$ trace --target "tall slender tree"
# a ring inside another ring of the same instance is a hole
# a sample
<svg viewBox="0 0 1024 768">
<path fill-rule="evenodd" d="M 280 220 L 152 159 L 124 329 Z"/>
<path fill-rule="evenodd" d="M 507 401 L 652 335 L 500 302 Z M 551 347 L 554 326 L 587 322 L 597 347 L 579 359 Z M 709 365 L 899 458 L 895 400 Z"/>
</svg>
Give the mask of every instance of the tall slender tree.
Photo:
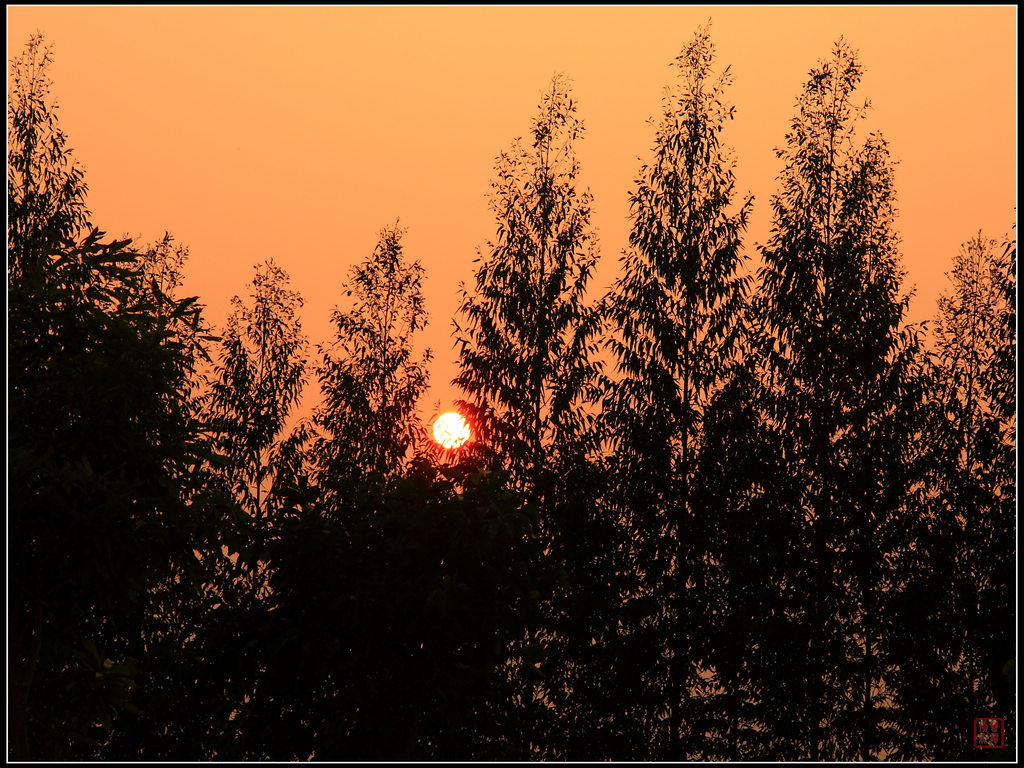
<svg viewBox="0 0 1024 768">
<path fill-rule="evenodd" d="M 298 314 L 302 298 L 289 288 L 288 274 L 271 260 L 256 266 L 247 304 L 238 295 L 232 298 L 233 310 L 222 338 L 220 354 L 208 395 L 208 412 L 220 430 L 220 448 L 226 459 L 222 476 L 241 509 L 246 513 L 259 533 L 257 543 L 274 524 L 283 507 L 285 486 L 292 481 L 289 461 L 291 437 L 284 434 L 288 419 L 301 394 L 306 372 L 306 341 Z M 264 576 L 254 575 L 253 589 L 258 593 L 262 588 Z M 243 561 L 252 559 L 253 551 L 247 547 Z"/>
<path fill-rule="evenodd" d="M 577 190 L 579 168 L 574 145 L 584 131 L 565 77 L 557 75 L 544 95 L 527 144 L 518 139 L 498 159 L 491 203 L 497 219 L 497 238 L 480 257 L 473 293 L 463 287 L 456 337 L 460 350 L 460 371 L 454 381 L 466 395 L 462 405 L 471 421 L 480 446 L 492 452 L 495 466 L 509 472 L 513 489 L 541 508 L 541 537 L 553 563 L 572 557 L 571 542 L 558 532 L 558 525 L 567 518 L 566 505 L 578 509 L 590 500 L 575 497 L 590 448 L 592 413 L 587 406 L 596 400 L 596 340 L 600 313 L 587 303 L 586 289 L 598 257 L 590 222 L 591 194 Z M 523 755 L 540 755 L 553 701 L 543 691 L 536 660 L 513 668 L 521 696 L 517 711 Z M 527 634 L 528 648 L 541 649 L 551 638 L 551 625 L 544 630 L 534 625 Z M 565 613 L 565 606 L 548 610 Z"/>
<path fill-rule="evenodd" d="M 749 280 L 742 272 L 741 240 L 753 199 L 736 202 L 734 163 L 721 135 L 734 110 L 724 99 L 731 77 L 728 67 L 718 76 L 713 73 L 714 47 L 705 25 L 677 57 L 678 83 L 666 93 L 651 160 L 642 167 L 631 200 L 633 226 L 629 246 L 622 259 L 622 274 L 607 300 L 615 332 L 608 345 L 620 376 L 606 394 L 604 413 L 614 459 L 617 516 L 624 522 L 631 549 L 631 568 L 641 574 L 634 600 L 648 599 L 653 612 L 642 623 L 658 626 L 659 643 L 644 642 L 653 654 L 644 673 L 647 687 L 658 690 L 668 714 L 653 741 L 654 756 L 671 760 L 704 755 L 704 747 L 696 741 L 698 708 L 687 708 L 687 700 L 702 695 L 704 652 L 699 640 L 710 635 L 705 609 L 711 585 L 707 549 L 713 519 L 699 515 L 691 502 L 697 438 L 710 397 L 722 386 L 739 337 Z M 652 729 L 658 720 L 653 708 L 641 716 Z M 696 739 L 686 741 L 682 731 L 687 725 Z"/>
<path fill-rule="evenodd" d="M 350 496 L 368 474 L 378 485 L 398 477 L 412 450 L 423 443 L 422 427 L 415 409 L 427 384 L 426 366 L 431 356 L 429 349 L 417 360 L 413 348 L 414 337 L 427 323 L 421 288 L 423 269 L 418 261 L 407 261 L 401 241 L 404 231 L 396 224 L 382 230 L 373 254 L 350 272 L 345 296 L 351 297 L 350 308 L 336 308 L 332 316 L 336 336 L 333 345 L 320 348 L 321 360 L 317 372 L 325 400 L 316 411 L 314 420 L 321 433 L 313 445 L 319 491 L 326 508 L 342 503 L 346 494 Z"/>
<path fill-rule="evenodd" d="M 904 719 L 900 756 L 927 759 L 967 759 L 974 754 L 973 735 L 964 724 L 989 714 L 1014 720 L 1015 707 L 1005 668 L 1014 656 L 1013 634 L 1014 620 L 1013 536 L 1016 493 L 1015 464 L 1014 350 L 1015 346 L 1015 243 L 1007 242 L 1001 247 L 981 234 L 962 245 L 949 276 L 952 288 L 939 299 L 928 429 L 922 450 L 929 471 L 923 506 L 927 526 L 919 540 L 901 595 L 905 613 L 904 632 L 927 639 L 925 649 L 902 663 L 893 684 Z"/>
<path fill-rule="evenodd" d="M 491 203 L 498 222 L 497 239 L 480 258 L 473 292 L 462 287 L 461 320 L 456 322 L 456 336 L 460 351 L 460 370 L 454 381 L 466 395 L 466 405 L 483 440 L 496 447 L 517 486 L 535 500 L 541 493 L 543 469 L 554 455 L 568 450 L 585 431 L 587 419 L 581 405 L 593 398 L 594 367 L 591 358 L 599 316 L 586 302 L 586 288 L 598 257 L 590 222 L 591 194 L 576 190 L 579 165 L 573 147 L 584 131 L 566 77 L 554 77 L 532 125 L 532 142 L 525 146 L 519 138 L 498 159 Z"/>
<path fill-rule="evenodd" d="M 783 148 L 776 152 L 785 164 L 779 179 L 780 191 L 772 200 L 772 234 L 762 253 L 761 288 L 756 305 L 770 340 L 765 374 L 768 427 L 778 432 L 788 475 L 796 481 L 789 492 L 772 499 L 779 522 L 793 532 L 785 573 L 764 605 L 782 618 L 782 629 L 768 657 L 795 677 L 794 686 L 779 686 L 761 702 L 766 725 L 773 729 L 779 757 L 818 759 L 869 759 L 881 754 L 883 713 L 888 701 L 882 680 L 887 670 L 879 655 L 881 630 L 886 626 L 885 599 L 889 584 L 888 555 L 907 540 L 900 524 L 910 482 L 907 451 L 913 434 L 915 333 L 902 324 L 908 297 L 899 293 L 902 274 L 896 234 L 892 166 L 885 140 L 873 132 L 861 143 L 854 128 L 865 107 L 853 101 L 863 71 L 855 52 L 840 39 L 831 56 L 810 72 Z"/>
</svg>

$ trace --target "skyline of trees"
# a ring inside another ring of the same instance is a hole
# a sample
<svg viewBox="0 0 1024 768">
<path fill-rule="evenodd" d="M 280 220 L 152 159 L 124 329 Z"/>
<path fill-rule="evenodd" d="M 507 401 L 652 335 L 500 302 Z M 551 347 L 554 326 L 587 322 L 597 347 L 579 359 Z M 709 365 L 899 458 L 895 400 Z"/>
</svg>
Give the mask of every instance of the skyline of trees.
<svg viewBox="0 0 1024 768">
<path fill-rule="evenodd" d="M 47 98 L 49 53 L 39 35 L 14 62 L 8 113 L 9 536 L 8 755 L 14 759 L 812 759 L 1006 759 L 1013 749 L 975 751 L 969 724 L 974 716 L 1006 717 L 1004 734 L 1015 734 L 1016 242 L 976 236 L 960 246 L 933 324 L 908 325 L 890 149 L 881 134 L 859 135 L 861 61 L 844 39 L 808 73 L 782 146 L 770 235 L 752 272 L 743 238 L 754 200 L 739 192 L 728 138 L 730 69 L 717 64 L 708 24 L 684 46 L 631 195 L 631 232 L 614 285 L 598 299 L 588 289 L 599 254 L 575 147 L 584 134 L 569 79 L 556 75 L 543 93 L 528 136 L 497 156 L 491 199 L 496 225 L 453 322 L 463 411 L 475 432 L 470 447 L 449 453 L 430 443 L 416 410 L 429 382 L 415 339 L 427 323 L 421 263 L 405 254 L 399 222 L 383 227 L 373 253 L 353 267 L 331 318 L 334 339 L 311 350 L 301 324 L 302 299 L 274 259 L 260 264 L 221 331 L 208 326 L 199 297 L 179 297 L 189 251 L 168 235 L 149 246 L 109 240 L 89 222 L 85 183 Z M 291 423 L 311 377 L 323 393 L 311 417 Z"/>
</svg>

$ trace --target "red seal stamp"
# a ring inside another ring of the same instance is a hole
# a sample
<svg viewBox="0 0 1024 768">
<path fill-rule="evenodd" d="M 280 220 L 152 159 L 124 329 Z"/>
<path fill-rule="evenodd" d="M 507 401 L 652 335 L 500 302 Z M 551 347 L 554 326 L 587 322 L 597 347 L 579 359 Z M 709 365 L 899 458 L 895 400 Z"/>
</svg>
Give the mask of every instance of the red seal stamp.
<svg viewBox="0 0 1024 768">
<path fill-rule="evenodd" d="M 974 723 L 974 744 L 975 748 L 1000 748 L 1004 746 L 1004 718 L 975 718 Z"/>
</svg>

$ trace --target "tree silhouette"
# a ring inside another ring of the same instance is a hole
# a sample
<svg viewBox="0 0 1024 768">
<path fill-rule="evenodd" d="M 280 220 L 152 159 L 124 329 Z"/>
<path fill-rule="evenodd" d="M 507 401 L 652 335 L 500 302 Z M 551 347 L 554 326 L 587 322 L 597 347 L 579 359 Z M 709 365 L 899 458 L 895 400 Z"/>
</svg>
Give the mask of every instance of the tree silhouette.
<svg viewBox="0 0 1024 768">
<path fill-rule="evenodd" d="M 51 84 L 48 71 L 53 59 L 41 33 L 30 38 L 21 57 L 12 60 L 8 106 L 8 278 L 9 286 L 36 268 L 44 268 L 45 257 L 82 234 L 87 225 L 88 213 L 85 203 L 87 188 L 82 170 L 73 159 L 57 118 L 57 107 L 48 96 Z"/>
<path fill-rule="evenodd" d="M 456 322 L 456 339 L 460 349 L 460 371 L 453 382 L 466 393 L 468 410 L 482 439 L 497 446 L 518 487 L 536 499 L 544 465 L 583 434 L 587 419 L 580 405 L 592 399 L 593 367 L 589 360 L 599 316 L 585 304 L 585 290 L 597 258 L 590 225 L 590 194 L 576 191 L 579 168 L 573 145 L 583 132 L 566 78 L 557 75 L 544 96 L 532 128 L 532 144 L 526 148 L 519 138 L 498 159 L 491 203 L 498 221 L 497 241 L 488 245 L 489 252 L 478 259 L 474 293 L 462 287 L 461 324 Z"/>
<path fill-rule="evenodd" d="M 901 527 L 911 479 L 909 472 L 915 402 L 916 334 L 901 324 L 908 298 L 899 294 L 902 275 L 895 232 L 891 162 L 885 141 L 875 133 L 859 144 L 853 128 L 863 109 L 852 100 L 862 72 L 856 54 L 840 39 L 831 58 L 812 69 L 779 157 L 785 162 L 778 193 L 772 200 L 774 227 L 764 249 L 757 309 L 771 341 L 766 372 L 768 427 L 780 433 L 779 444 L 793 485 L 773 498 L 777 518 L 790 534 L 785 575 L 764 604 L 781 618 L 780 635 L 768 658 L 795 677 L 795 688 L 764 689 L 761 713 L 776 737 L 778 754 L 788 759 L 871 759 L 884 746 L 883 711 L 889 704 L 882 680 L 886 672 L 880 635 L 889 624 L 884 601 L 890 581 L 886 559 L 908 539 Z"/>
<path fill-rule="evenodd" d="M 585 290 L 598 256 L 590 228 L 590 194 L 576 191 L 579 168 L 573 145 L 583 132 L 566 78 L 554 77 L 532 125 L 532 144 L 527 148 L 518 138 L 498 159 L 491 203 L 498 223 L 497 240 L 480 259 L 472 295 L 464 287 L 455 336 L 460 349 L 460 371 L 454 382 L 467 395 L 463 406 L 484 449 L 494 451 L 498 463 L 510 472 L 514 489 L 541 507 L 541 533 L 555 564 L 569 556 L 563 546 L 571 544 L 557 532 L 566 504 L 578 505 L 571 497 L 592 446 L 592 417 L 585 407 L 596 400 L 596 367 L 593 361 L 600 313 L 586 304 Z M 531 755 L 540 753 L 549 701 L 544 701 L 536 666 L 523 667 L 521 725 Z M 542 648 L 541 637 L 550 640 L 550 624 L 547 630 L 531 629 L 530 647 Z"/>
<path fill-rule="evenodd" d="M 227 480 L 241 508 L 256 522 L 265 525 L 276 515 L 281 498 L 276 491 L 285 480 L 283 460 L 285 449 L 282 434 L 291 411 L 300 396 L 306 372 L 305 348 L 306 342 L 298 315 L 303 299 L 288 287 L 289 278 L 284 270 L 270 260 L 256 267 L 247 304 L 237 295 L 231 300 L 234 310 L 227 323 L 209 396 L 209 412 L 223 427 L 223 450 L 228 459 Z"/>
<path fill-rule="evenodd" d="M 256 265 L 246 301 L 236 295 L 231 302 L 234 308 L 222 336 L 212 375 L 202 397 L 205 416 L 209 421 L 217 454 L 210 463 L 210 487 L 232 502 L 223 518 L 220 544 L 203 562 L 207 595 L 211 602 L 208 622 L 197 635 L 205 657 L 196 663 L 195 685 L 216 691 L 203 713 L 207 718 L 190 729 L 209 758 L 236 759 L 246 736 L 242 729 L 246 713 L 260 687 L 263 673 L 258 642 L 269 613 L 270 550 L 276 532 L 295 504 L 302 478 L 303 447 L 307 434 L 301 426 L 286 434 L 287 422 L 300 397 L 306 374 L 306 341 L 298 314 L 303 299 L 289 288 L 288 274 L 272 260 Z"/>
<path fill-rule="evenodd" d="M 737 273 L 742 264 L 740 240 L 752 202 L 749 198 L 732 212 L 736 185 L 728 150 L 721 144 L 721 132 L 734 111 L 723 99 L 730 80 L 728 67 L 718 78 L 713 77 L 714 48 L 705 25 L 676 59 L 680 81 L 665 96 L 651 161 L 643 166 L 631 199 L 633 225 L 629 247 L 622 259 L 622 273 L 607 301 L 616 332 L 609 345 L 621 378 L 609 387 L 604 411 L 612 442 L 621 514 L 633 549 L 633 567 L 643 572 L 638 599 L 650 598 L 654 613 L 643 620 L 658 625 L 659 643 L 651 644 L 645 684 L 659 689 L 658 706 L 667 706 L 666 733 L 656 737 L 655 754 L 668 759 L 682 759 L 698 745 L 680 743 L 687 700 L 701 694 L 702 639 L 711 636 L 705 614 L 710 586 L 706 553 L 713 519 L 700 519 L 691 504 L 695 451 L 703 410 L 723 381 L 736 347 L 749 279 Z M 645 712 L 642 717 L 653 727 L 654 712 Z"/>
<path fill-rule="evenodd" d="M 1015 244 L 1008 242 L 1001 248 L 980 234 L 963 245 L 949 274 L 952 289 L 940 298 L 935 335 L 937 358 L 933 367 L 928 429 L 923 454 L 929 471 L 924 503 L 926 526 L 918 544 L 918 555 L 908 573 L 905 601 L 907 632 L 930 639 L 925 648 L 901 664 L 895 692 L 906 716 L 904 756 L 928 759 L 967 759 L 974 754 L 972 733 L 959 725 L 996 709 L 1012 720 L 1015 710 L 1011 685 L 1007 685 L 1006 666 L 1014 656 L 1013 633 L 1014 597 L 1013 561 L 1015 430 L 1013 347 L 1014 341 Z"/>
<path fill-rule="evenodd" d="M 338 508 L 347 501 L 341 495 L 355 491 L 363 478 L 370 474 L 377 482 L 398 477 L 412 449 L 423 444 L 422 428 L 415 410 L 428 381 L 425 368 L 431 357 L 428 349 L 419 361 L 413 358 L 413 335 L 427 324 L 421 288 L 423 270 L 418 261 L 407 262 L 401 242 L 403 231 L 396 225 L 383 229 L 373 255 L 351 270 L 345 295 L 353 298 L 348 310 L 336 309 L 332 316 L 336 336 L 332 346 L 320 349 L 322 362 L 316 371 L 325 400 L 313 419 L 322 433 L 312 447 L 318 469 L 317 484 L 325 509 Z"/>
<path fill-rule="evenodd" d="M 203 322 L 194 301 L 159 296 L 143 278 L 139 255 L 127 241 L 104 241 L 102 232 L 87 227 L 83 176 L 72 159 L 47 94 L 49 53 L 37 35 L 14 63 L 12 98 L 9 104 L 9 249 L 8 305 L 10 497 L 8 567 L 10 644 L 8 649 L 10 754 L 14 759 L 81 759 L 97 754 L 135 705 L 133 691 L 162 662 L 156 636 L 178 621 L 201 592 L 194 554 L 215 534 L 201 470 L 208 454 L 189 398 Z M 178 588 L 172 605 L 165 598 L 170 583 Z M 176 332 L 178 326 L 194 332 L 186 339 Z"/>
</svg>

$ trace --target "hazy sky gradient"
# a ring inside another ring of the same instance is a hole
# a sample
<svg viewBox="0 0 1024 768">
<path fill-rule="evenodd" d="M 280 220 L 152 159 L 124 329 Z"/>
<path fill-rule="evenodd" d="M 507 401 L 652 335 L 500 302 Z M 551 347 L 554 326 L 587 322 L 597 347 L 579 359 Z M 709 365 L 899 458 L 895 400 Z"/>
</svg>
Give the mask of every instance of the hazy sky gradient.
<svg viewBox="0 0 1024 768">
<path fill-rule="evenodd" d="M 627 195 L 654 134 L 648 118 L 659 113 L 662 90 L 676 76 L 670 64 L 708 17 L 720 66 L 731 65 L 736 116 L 724 138 L 737 152 L 738 189 L 756 196 L 746 250 L 767 239 L 779 164 L 773 150 L 781 145 L 806 75 L 842 34 L 860 54 L 866 73 L 858 93 L 873 103 L 863 128 L 883 131 L 899 164 L 896 179 L 907 284 L 917 287 L 910 320 L 930 319 L 957 247 L 981 229 L 1001 242 L 1016 217 L 1016 7 L 907 8 L 567 7 L 303 8 L 264 7 L 8 8 L 8 60 L 20 54 L 31 32 L 42 31 L 52 45 L 54 89 L 61 123 L 86 174 L 94 223 L 112 235 L 138 235 L 150 242 L 168 230 L 191 251 L 185 292 L 200 295 L 218 326 L 226 319 L 231 295 L 243 291 L 255 263 L 274 256 L 306 301 L 302 322 L 313 343 L 329 340 L 329 317 L 349 267 L 371 253 L 381 228 L 400 217 L 407 254 L 426 267 L 425 295 L 432 322 L 421 339 L 434 349 L 428 410 L 454 399 L 455 352 L 450 331 L 460 280 L 471 284 L 476 250 L 495 235 L 487 197 L 496 155 L 528 131 L 542 92 L 556 71 L 571 76 L 586 132 L 578 148 L 582 185 L 591 188 L 602 259 L 593 293 L 603 292 L 613 279 L 629 231 Z"/>
</svg>

